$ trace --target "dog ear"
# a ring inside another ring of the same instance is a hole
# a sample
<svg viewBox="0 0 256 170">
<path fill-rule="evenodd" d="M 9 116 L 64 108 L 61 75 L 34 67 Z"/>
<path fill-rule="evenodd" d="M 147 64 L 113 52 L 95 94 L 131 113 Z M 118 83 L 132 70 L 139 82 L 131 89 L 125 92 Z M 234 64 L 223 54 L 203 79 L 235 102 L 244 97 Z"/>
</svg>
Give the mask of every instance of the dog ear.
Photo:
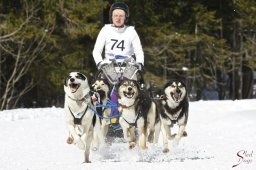
<svg viewBox="0 0 256 170">
<path fill-rule="evenodd" d="M 67 87 L 68 88 L 65 84 L 64 86 L 64 92 L 67 93 L 68 93 Z"/>
<path fill-rule="evenodd" d="M 119 87 L 120 87 L 124 80 L 119 80 L 117 84 L 116 83 L 116 88 L 119 89 Z"/>
<path fill-rule="evenodd" d="M 166 88 L 169 86 L 174 82 L 174 79 L 171 79 L 166 83 L 163 88 L 164 89 Z M 163 90 L 163 91 L 165 91 Z"/>
<path fill-rule="evenodd" d="M 137 81 L 135 81 L 137 88 L 140 89 L 141 87 L 139 82 Z"/>
<path fill-rule="evenodd" d="M 183 78 L 175 78 L 175 77 L 171 79 L 165 84 L 164 88 L 165 88 L 169 86 L 174 82 L 179 82 L 184 86 L 186 87 L 185 79 Z"/>
<path fill-rule="evenodd" d="M 77 72 L 78 76 L 83 80 L 86 80 L 87 78 L 85 75 L 79 72 Z"/>
<path fill-rule="evenodd" d="M 67 82 L 70 77 L 71 76 L 67 76 L 64 80 L 64 86 L 67 86 Z"/>
<path fill-rule="evenodd" d="M 100 79 L 108 86 L 110 86 L 110 84 L 106 78 L 104 79 L 105 78 Z"/>
<path fill-rule="evenodd" d="M 140 91 L 140 85 L 138 81 L 134 80 L 131 81 L 136 85 L 136 86 L 139 91 Z"/>
</svg>

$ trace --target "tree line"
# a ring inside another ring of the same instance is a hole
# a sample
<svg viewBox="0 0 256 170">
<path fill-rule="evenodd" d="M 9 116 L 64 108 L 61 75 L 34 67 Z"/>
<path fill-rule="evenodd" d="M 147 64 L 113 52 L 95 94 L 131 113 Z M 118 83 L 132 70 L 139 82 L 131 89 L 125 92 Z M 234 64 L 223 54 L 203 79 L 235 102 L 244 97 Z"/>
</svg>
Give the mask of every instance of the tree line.
<svg viewBox="0 0 256 170">
<path fill-rule="evenodd" d="M 202 99 L 205 89 L 217 91 L 218 99 L 239 99 L 252 97 L 253 71 L 256 65 L 255 59 L 256 35 L 256 2 L 252 0 L 175 0 L 171 1 L 167 0 L 126 0 L 130 8 L 130 14 L 129 23 L 135 27 L 141 39 L 145 55 L 145 78 L 152 86 L 161 87 L 169 78 L 178 77 L 184 80 L 189 88 L 191 98 Z M 0 0 L 0 110 L 21 107 L 46 107 L 54 105 L 61 106 L 63 101 L 63 81 L 68 73 L 75 70 L 80 71 L 92 78 L 96 70 L 92 55 L 94 44 L 101 27 L 109 21 L 108 11 L 114 0 Z"/>
</svg>

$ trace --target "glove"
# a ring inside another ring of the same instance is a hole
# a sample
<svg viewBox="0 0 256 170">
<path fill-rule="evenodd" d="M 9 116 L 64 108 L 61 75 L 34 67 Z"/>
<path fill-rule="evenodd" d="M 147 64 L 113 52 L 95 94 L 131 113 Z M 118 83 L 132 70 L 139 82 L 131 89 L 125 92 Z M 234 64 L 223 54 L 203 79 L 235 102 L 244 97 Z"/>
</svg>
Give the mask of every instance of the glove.
<svg viewBox="0 0 256 170">
<path fill-rule="evenodd" d="M 99 62 L 96 67 L 97 67 L 98 70 L 102 69 L 105 65 L 107 65 L 111 63 L 111 61 L 107 61 L 105 60 L 100 62 Z"/>
<path fill-rule="evenodd" d="M 99 71 L 102 67 L 102 62 L 103 61 L 99 62 L 96 66 Z"/>
<path fill-rule="evenodd" d="M 142 63 L 135 63 L 135 65 L 134 65 L 137 69 L 141 71 L 142 69 L 143 71 L 143 67 L 144 67 Z"/>
</svg>

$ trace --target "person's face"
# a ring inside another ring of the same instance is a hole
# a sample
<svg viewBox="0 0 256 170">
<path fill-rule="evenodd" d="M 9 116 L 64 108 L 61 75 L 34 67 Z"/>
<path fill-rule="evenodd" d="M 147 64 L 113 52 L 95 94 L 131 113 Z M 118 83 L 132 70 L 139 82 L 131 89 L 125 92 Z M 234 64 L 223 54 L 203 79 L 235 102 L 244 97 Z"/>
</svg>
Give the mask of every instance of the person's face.
<svg viewBox="0 0 256 170">
<path fill-rule="evenodd" d="M 117 27 L 122 27 L 124 25 L 125 21 L 125 11 L 120 9 L 115 9 L 112 13 L 112 18 L 113 24 Z"/>
</svg>

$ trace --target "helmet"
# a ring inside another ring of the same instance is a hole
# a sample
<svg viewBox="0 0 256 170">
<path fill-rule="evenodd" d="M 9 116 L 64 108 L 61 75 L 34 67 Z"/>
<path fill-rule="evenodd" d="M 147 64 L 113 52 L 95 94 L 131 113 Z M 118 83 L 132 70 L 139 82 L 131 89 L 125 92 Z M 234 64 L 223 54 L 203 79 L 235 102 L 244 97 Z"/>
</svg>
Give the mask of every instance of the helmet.
<svg viewBox="0 0 256 170">
<path fill-rule="evenodd" d="M 117 2 L 113 4 L 112 4 L 109 11 L 109 19 L 110 23 L 113 23 L 112 18 L 112 14 L 115 9 L 120 9 L 125 11 L 125 15 L 126 19 L 125 18 L 125 23 L 127 23 L 129 16 L 129 9 L 128 5 L 123 2 Z"/>
</svg>

